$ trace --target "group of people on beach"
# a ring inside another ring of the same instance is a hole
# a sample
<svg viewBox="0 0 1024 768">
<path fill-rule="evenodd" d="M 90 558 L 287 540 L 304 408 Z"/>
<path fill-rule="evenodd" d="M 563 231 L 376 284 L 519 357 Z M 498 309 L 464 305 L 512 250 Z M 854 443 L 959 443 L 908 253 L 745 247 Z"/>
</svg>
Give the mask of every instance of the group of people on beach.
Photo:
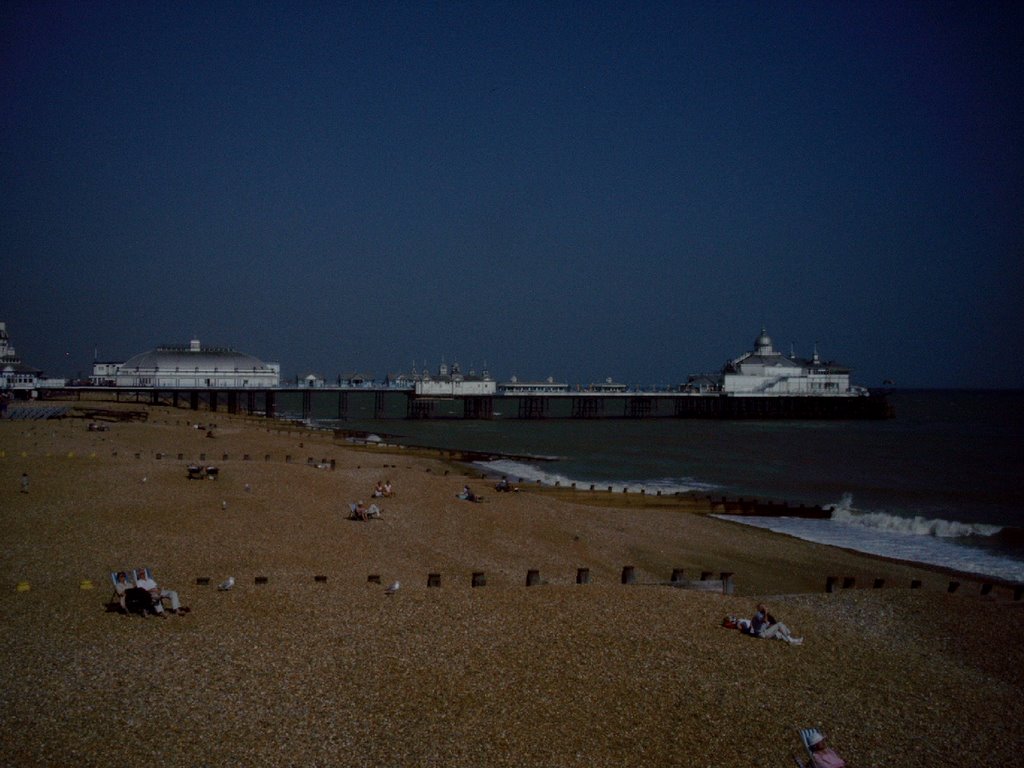
<svg viewBox="0 0 1024 768">
<path fill-rule="evenodd" d="M 503 476 L 499 482 L 494 485 L 495 490 L 499 492 L 518 492 L 519 488 L 510 484 L 507 477 Z"/>
<path fill-rule="evenodd" d="M 121 611 L 126 614 L 139 613 L 144 617 L 151 613 L 166 618 L 163 600 L 170 602 L 170 613 L 177 615 L 185 613 L 189 609 L 181 607 L 179 597 L 176 591 L 159 587 L 148 568 L 140 568 L 132 571 L 132 581 L 130 582 L 126 571 L 118 571 L 114 576 L 114 588 Z"/>
<path fill-rule="evenodd" d="M 798 646 L 803 644 L 803 638 L 794 636 L 789 628 L 770 613 L 764 603 L 758 603 L 751 619 L 739 619 L 733 616 L 727 617 L 723 623 L 724 627 L 737 629 L 743 634 L 762 639 L 776 639 Z M 852 768 L 833 750 L 826 745 L 824 735 L 816 729 L 806 729 L 800 733 L 810 759 L 806 762 L 797 757 L 796 764 L 802 768 Z"/>
<path fill-rule="evenodd" d="M 371 503 L 368 508 L 364 501 L 360 500 L 349 504 L 350 512 L 349 519 L 353 520 L 366 521 L 380 518 L 382 510 L 376 503 Z M 382 481 L 378 480 L 372 492 L 372 498 L 389 498 L 394 496 L 395 492 L 392 484 L 390 480 Z"/>
<path fill-rule="evenodd" d="M 378 505 L 373 502 L 368 508 L 363 501 L 359 500 L 358 502 L 350 503 L 350 513 L 349 520 L 369 521 L 371 519 L 379 519 L 382 511 Z"/>
</svg>

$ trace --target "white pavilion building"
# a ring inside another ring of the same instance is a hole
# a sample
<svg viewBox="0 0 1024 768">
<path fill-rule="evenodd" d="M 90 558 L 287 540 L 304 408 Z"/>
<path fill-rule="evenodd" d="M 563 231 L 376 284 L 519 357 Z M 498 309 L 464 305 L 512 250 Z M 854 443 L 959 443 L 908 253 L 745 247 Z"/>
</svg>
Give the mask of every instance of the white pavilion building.
<svg viewBox="0 0 1024 768">
<path fill-rule="evenodd" d="M 266 363 L 253 356 L 227 348 L 204 348 L 198 339 L 193 339 L 188 346 L 164 346 L 134 356 L 116 367 L 115 386 L 187 389 L 213 389 L 277 388 L 280 384 L 280 364 Z"/>
<path fill-rule="evenodd" d="M 722 371 L 721 390 L 725 394 L 746 395 L 864 395 L 864 389 L 850 385 L 850 369 L 831 362 L 822 362 L 816 348 L 811 359 L 803 359 L 793 356 L 788 357 L 776 351 L 764 328 L 754 341 L 754 349 L 727 363 Z"/>
</svg>

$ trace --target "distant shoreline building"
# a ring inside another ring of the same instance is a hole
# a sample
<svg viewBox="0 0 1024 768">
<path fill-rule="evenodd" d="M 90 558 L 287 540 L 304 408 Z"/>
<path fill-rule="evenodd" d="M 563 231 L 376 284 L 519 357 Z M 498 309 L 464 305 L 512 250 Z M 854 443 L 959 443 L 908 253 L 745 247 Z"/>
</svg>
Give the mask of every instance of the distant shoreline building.
<svg viewBox="0 0 1024 768">
<path fill-rule="evenodd" d="M 278 363 L 266 363 L 253 356 L 227 348 L 204 348 L 198 339 L 194 339 L 186 346 L 167 345 L 135 355 L 123 363 L 95 363 L 93 374 L 93 381 L 109 381 L 113 373 L 113 386 L 141 388 L 210 389 L 278 388 L 280 384 L 280 367 Z"/>
</svg>

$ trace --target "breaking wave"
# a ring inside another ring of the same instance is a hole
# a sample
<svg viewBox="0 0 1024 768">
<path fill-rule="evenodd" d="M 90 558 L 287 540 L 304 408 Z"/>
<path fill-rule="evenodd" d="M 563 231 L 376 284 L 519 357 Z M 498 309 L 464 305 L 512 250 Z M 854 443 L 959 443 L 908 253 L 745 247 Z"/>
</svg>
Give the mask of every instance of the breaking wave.
<svg viewBox="0 0 1024 768">
<path fill-rule="evenodd" d="M 1003 530 L 1002 526 L 976 523 L 972 524 L 940 519 L 931 519 L 920 516 L 905 517 L 882 512 L 856 510 L 853 506 L 852 494 L 846 493 L 833 509 L 832 521 L 846 525 L 857 526 L 886 533 L 943 538 L 960 538 L 976 536 L 987 537 L 998 534 Z"/>
<path fill-rule="evenodd" d="M 519 483 L 538 483 L 542 485 L 567 487 L 575 483 L 578 489 L 589 490 L 592 485 L 595 490 L 606 490 L 610 488 L 614 492 L 621 492 L 625 490 L 636 493 L 642 490 L 647 494 L 655 494 L 660 491 L 664 496 L 676 493 L 703 492 L 717 488 L 714 485 L 700 482 L 691 478 L 662 478 L 631 482 L 575 478 L 527 463 L 506 459 L 490 461 L 478 461 L 473 463 L 494 476 L 506 476 Z"/>
</svg>

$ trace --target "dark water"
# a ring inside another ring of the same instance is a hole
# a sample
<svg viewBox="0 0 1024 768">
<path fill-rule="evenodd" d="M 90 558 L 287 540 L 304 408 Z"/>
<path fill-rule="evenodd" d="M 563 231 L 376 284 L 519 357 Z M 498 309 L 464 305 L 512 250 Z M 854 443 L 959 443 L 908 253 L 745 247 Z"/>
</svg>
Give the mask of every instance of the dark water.
<svg viewBox="0 0 1024 768">
<path fill-rule="evenodd" d="M 763 520 L 751 522 L 802 537 L 901 558 L 937 563 L 1024 582 L 1024 491 L 1024 392 L 960 391 L 905 391 L 891 395 L 897 418 L 885 421 L 835 421 L 761 422 L 684 420 L 544 421 L 348 421 L 340 426 L 395 435 L 394 441 L 426 446 L 543 457 L 535 460 L 501 460 L 488 463 L 488 469 L 527 481 L 657 491 L 695 490 L 713 495 L 746 496 L 838 507 L 832 521 Z"/>
</svg>

